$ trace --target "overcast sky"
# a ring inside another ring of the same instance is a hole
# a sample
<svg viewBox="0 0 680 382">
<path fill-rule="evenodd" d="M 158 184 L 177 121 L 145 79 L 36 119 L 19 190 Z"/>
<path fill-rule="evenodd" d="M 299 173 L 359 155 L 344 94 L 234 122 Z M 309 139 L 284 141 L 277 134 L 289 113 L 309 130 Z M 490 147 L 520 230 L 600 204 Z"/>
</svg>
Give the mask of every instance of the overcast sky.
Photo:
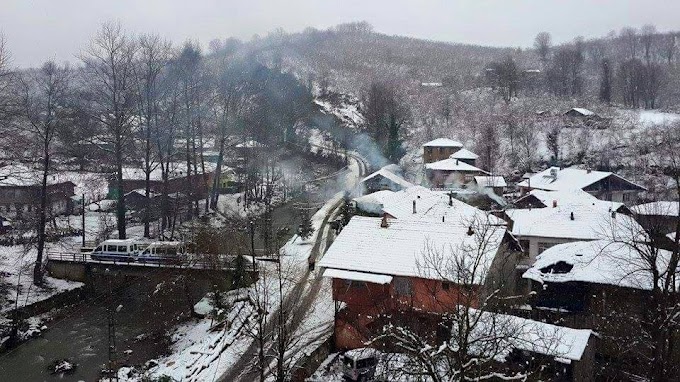
<svg viewBox="0 0 680 382">
<path fill-rule="evenodd" d="M 215 38 L 236 37 L 247 40 L 255 34 L 263 35 L 279 26 L 292 33 L 308 27 L 325 28 L 342 22 L 367 20 L 380 32 L 454 42 L 461 42 L 500 46 L 531 46 L 534 36 L 541 31 L 549 31 L 557 42 L 571 40 L 576 36 L 600 36 L 628 25 L 638 27 L 648 23 L 654 23 L 659 30 L 680 30 L 680 1 L 676 0 L 477 0 L 411 0 L 222 0 L 0 0 L 0 29 L 4 34 L 12 54 L 14 65 L 22 67 L 38 65 L 46 60 L 73 61 L 103 21 L 118 20 L 131 32 L 155 32 L 179 43 L 189 38 L 205 44 Z"/>
</svg>

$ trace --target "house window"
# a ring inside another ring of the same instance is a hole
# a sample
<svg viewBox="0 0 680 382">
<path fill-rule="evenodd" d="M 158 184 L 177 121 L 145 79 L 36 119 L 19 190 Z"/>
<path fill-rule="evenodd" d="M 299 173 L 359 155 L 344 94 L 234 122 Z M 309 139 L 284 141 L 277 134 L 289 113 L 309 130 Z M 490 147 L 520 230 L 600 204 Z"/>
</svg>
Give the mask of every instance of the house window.
<svg viewBox="0 0 680 382">
<path fill-rule="evenodd" d="M 540 254 L 549 248 L 557 244 L 555 243 L 551 243 L 539 242 L 538 245 L 538 254 Z"/>
<path fill-rule="evenodd" d="M 522 249 L 522 253 L 528 256 L 530 252 L 530 241 L 528 240 L 520 240 L 519 243 Z"/>
<path fill-rule="evenodd" d="M 399 296 L 412 296 L 412 284 L 410 279 L 405 277 L 395 277 L 394 280 L 394 285 L 395 293 Z"/>
</svg>

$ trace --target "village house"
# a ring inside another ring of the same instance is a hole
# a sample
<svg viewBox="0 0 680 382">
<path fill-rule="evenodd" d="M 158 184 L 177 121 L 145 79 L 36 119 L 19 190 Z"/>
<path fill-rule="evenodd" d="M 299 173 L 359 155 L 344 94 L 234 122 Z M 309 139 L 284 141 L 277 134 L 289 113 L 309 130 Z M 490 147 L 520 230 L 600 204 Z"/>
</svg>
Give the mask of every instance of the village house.
<svg viewBox="0 0 680 382">
<path fill-rule="evenodd" d="M 413 184 L 407 181 L 402 177 L 400 168 L 396 165 L 387 165 L 364 178 L 359 184 L 362 194 L 368 194 L 383 190 L 398 191 L 411 187 Z"/>
<path fill-rule="evenodd" d="M 487 172 L 459 159 L 449 158 L 425 165 L 426 176 L 432 188 L 443 188 L 455 186 L 461 186 L 474 180 L 474 176 L 489 175 Z"/>
<path fill-rule="evenodd" d="M 423 144 L 423 163 L 431 163 L 446 159 L 459 150 L 463 148 L 463 144 L 457 141 L 446 138 L 439 138 Z"/>
<path fill-rule="evenodd" d="M 627 208 L 619 203 L 600 200 L 583 191 L 577 190 L 569 192 L 549 192 L 536 190 L 516 202 L 516 206 L 525 206 L 525 209 L 518 208 L 505 210 L 505 214 L 509 222 L 509 231 L 519 242 L 524 254 L 523 258 L 517 266 L 517 279 L 518 293 L 527 291 L 528 285 L 522 282 L 521 274 L 533 264 L 538 256 L 549 248 L 558 244 L 579 241 L 591 241 L 606 238 L 618 233 L 641 232 L 642 228 L 633 218 L 627 215 Z"/>
<path fill-rule="evenodd" d="M 489 223 L 484 231 L 473 224 L 464 221 L 446 222 L 424 219 L 419 220 L 380 218 L 355 216 L 338 236 L 318 265 L 325 269 L 324 276 L 333 278 L 333 299 L 346 305 L 336 316 L 335 329 L 336 346 L 341 349 L 351 349 L 360 347 L 375 334 L 381 315 L 393 314 L 419 315 L 440 314 L 456 304 L 463 293 L 469 301 L 478 301 L 485 284 L 499 282 L 491 274 L 495 273 L 494 261 L 507 247 L 505 240 L 505 228 L 500 220 L 487 216 L 483 211 L 477 210 L 471 219 L 484 219 Z M 452 259 L 473 256 L 476 261 L 468 258 L 470 267 L 476 264 L 475 272 L 468 268 L 456 270 L 458 277 L 445 278 L 431 266 L 430 259 L 440 256 Z M 484 246 L 478 251 L 468 250 L 476 246 L 480 235 L 485 235 Z M 462 280 L 469 275 L 468 284 L 456 283 L 451 279 Z"/>
<path fill-rule="evenodd" d="M 626 348 L 625 344 L 634 342 L 639 329 L 630 324 L 644 318 L 653 287 L 653 275 L 640 259 L 642 255 L 631 246 L 625 243 L 608 240 L 582 241 L 557 245 L 540 254 L 534 263 L 522 276 L 531 282 L 534 294 L 530 301 L 531 309 L 528 311 L 533 319 L 556 323 L 575 328 L 589 328 L 598 332 L 601 338 L 598 354 L 610 360 L 619 357 L 618 362 L 627 363 L 636 363 L 636 354 L 620 350 Z M 658 254 L 660 259 L 670 259 L 670 252 L 661 249 Z"/>
<path fill-rule="evenodd" d="M 491 175 L 489 176 L 475 176 L 469 186 L 473 188 L 488 189 L 492 191 L 495 195 L 502 196 L 507 188 L 507 184 L 505 180 L 502 176 L 495 176 Z"/>
<path fill-rule="evenodd" d="M 518 186 L 522 195 L 527 193 L 532 190 L 559 191 L 567 191 L 579 189 L 587 192 L 599 199 L 629 204 L 635 201 L 639 192 L 647 190 L 645 188 L 616 174 L 611 172 L 597 171 L 586 169 L 552 167 L 533 175 L 519 183 Z"/>
<path fill-rule="evenodd" d="M 637 220 L 648 232 L 653 232 L 667 234 L 675 231 L 680 218 L 679 201 L 657 201 L 638 205 L 631 207 L 630 210 L 634 213 Z"/>
<path fill-rule="evenodd" d="M 169 194 L 191 192 L 195 198 L 202 198 L 206 196 L 213 183 L 215 165 L 211 163 L 205 163 L 206 173 L 194 173 L 193 167 L 189 178 L 187 176 L 186 163 L 170 162 L 170 171 L 168 175 L 167 190 L 163 178 L 161 169 L 159 165 L 150 172 L 150 189 L 152 193 L 162 194 L 166 192 Z M 127 194 L 135 190 L 146 188 L 146 175 L 143 169 L 135 167 L 123 167 L 123 192 Z M 116 199 L 119 191 L 118 190 L 115 178 L 111 177 L 108 185 L 109 189 L 107 199 Z M 189 182 L 191 182 L 191 190 L 188 189 Z"/>
<path fill-rule="evenodd" d="M 461 160 L 460 161 L 468 164 L 474 166 L 476 166 L 476 161 L 479 157 L 478 155 L 464 148 L 461 148 L 461 149 L 457 151 L 453 154 L 449 158 Z"/>
<path fill-rule="evenodd" d="M 39 206 L 42 181 L 42 172 L 25 166 L 18 165 L 16 166 L 7 166 L 0 169 L 0 213 L 2 217 L 10 220 L 25 216 L 30 216 L 36 213 Z M 50 215 L 68 214 L 73 211 L 75 184 L 69 180 L 55 175 L 49 175 L 47 181 L 47 208 Z"/>
</svg>

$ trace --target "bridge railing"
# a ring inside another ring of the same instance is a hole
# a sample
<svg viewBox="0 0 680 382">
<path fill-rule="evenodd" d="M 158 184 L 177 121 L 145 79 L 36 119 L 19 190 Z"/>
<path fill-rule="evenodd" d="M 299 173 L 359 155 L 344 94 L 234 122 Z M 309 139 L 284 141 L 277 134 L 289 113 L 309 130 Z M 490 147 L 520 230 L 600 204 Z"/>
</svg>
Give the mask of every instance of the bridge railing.
<svg viewBox="0 0 680 382">
<path fill-rule="evenodd" d="M 112 256 L 106 259 L 101 259 L 93 258 L 90 253 L 70 252 L 47 252 L 47 260 L 81 263 L 91 263 L 136 266 L 166 268 L 183 268 L 213 270 L 235 269 L 235 264 L 236 256 L 230 255 L 212 255 L 190 254 L 184 258 L 172 257 L 168 257 L 164 258 L 160 257 L 143 259 L 138 257 L 124 257 L 116 258 Z M 244 271 L 256 271 L 258 267 L 249 260 L 244 263 Z"/>
</svg>

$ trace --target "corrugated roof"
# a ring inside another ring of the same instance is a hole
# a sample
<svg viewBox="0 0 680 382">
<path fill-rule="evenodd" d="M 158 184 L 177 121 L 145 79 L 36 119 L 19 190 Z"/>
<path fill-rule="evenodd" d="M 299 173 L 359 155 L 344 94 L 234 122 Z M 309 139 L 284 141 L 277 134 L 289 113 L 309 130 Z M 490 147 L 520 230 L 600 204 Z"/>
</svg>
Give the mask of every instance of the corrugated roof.
<svg viewBox="0 0 680 382">
<path fill-rule="evenodd" d="M 488 173 L 481 169 L 466 163 L 461 160 L 457 159 L 451 158 L 431 163 L 425 165 L 426 169 L 433 170 L 445 171 L 468 172 L 475 172 Z"/>
<path fill-rule="evenodd" d="M 557 167 L 552 167 L 533 175 L 527 180 L 520 182 L 517 186 L 524 187 L 529 187 L 533 189 L 541 189 L 551 191 L 569 190 L 582 189 L 609 176 L 615 176 L 638 187 L 643 191 L 645 188 L 621 177 L 611 172 L 607 172 L 581 169 L 575 168 L 567 168 L 561 169 Z M 554 178 L 551 172 L 554 172 Z"/>
</svg>

